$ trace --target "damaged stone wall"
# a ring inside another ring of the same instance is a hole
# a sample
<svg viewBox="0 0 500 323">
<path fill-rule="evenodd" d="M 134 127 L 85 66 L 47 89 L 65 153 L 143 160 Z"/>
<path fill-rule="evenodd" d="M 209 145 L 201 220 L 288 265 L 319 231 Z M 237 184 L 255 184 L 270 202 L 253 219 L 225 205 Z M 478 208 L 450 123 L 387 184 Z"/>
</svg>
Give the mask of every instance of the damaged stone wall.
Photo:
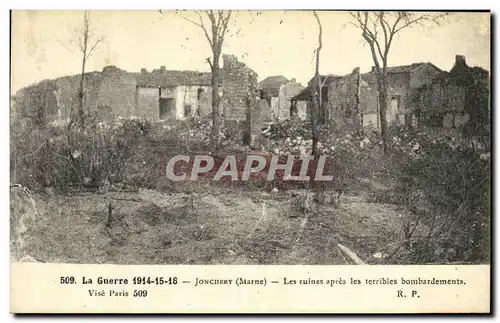
<svg viewBox="0 0 500 323">
<path fill-rule="evenodd" d="M 259 99 L 258 102 L 258 108 L 260 109 L 261 113 L 261 121 L 263 122 L 267 122 L 269 123 L 274 121 L 274 116 L 267 100 L 265 99 Z"/>
<path fill-rule="evenodd" d="M 266 100 L 262 99 L 253 98 L 249 98 L 247 102 L 246 116 L 246 120 L 244 124 L 246 128 L 244 138 L 244 144 L 253 147 L 259 147 L 262 133 L 263 124 L 267 121 L 268 117 L 269 110 L 269 106 Z"/>
<path fill-rule="evenodd" d="M 233 55 L 223 55 L 222 88 L 223 86 L 221 101 L 224 119 L 231 120 L 246 120 L 247 99 L 256 97 L 257 91 L 257 74 L 243 63 L 238 61 L 238 59 Z"/>
<path fill-rule="evenodd" d="M 378 92 L 376 84 L 374 80 L 375 76 L 370 73 L 368 74 L 362 74 L 360 82 L 360 110 L 362 122 L 363 127 L 371 127 L 375 129 L 379 129 L 380 127 L 379 111 L 378 108 L 379 104 L 378 99 Z"/>
<path fill-rule="evenodd" d="M 18 115 L 25 118 L 28 118 L 34 121 L 38 124 L 44 124 L 51 121 L 57 113 L 57 96 L 56 98 L 57 86 L 53 80 L 46 80 L 37 84 L 21 89 L 16 95 L 16 104 L 18 111 Z"/>
<path fill-rule="evenodd" d="M 413 88 L 417 88 L 429 83 L 439 75 L 442 73 L 438 70 L 433 65 L 429 64 L 422 64 L 411 72 L 410 87 Z"/>
<path fill-rule="evenodd" d="M 273 110 L 274 114 L 278 120 L 282 120 L 289 119 L 290 117 L 291 99 L 302 91 L 305 88 L 293 79 L 291 81 L 281 86 L 279 90 L 279 98 L 278 105 L 274 111 Z"/>
<path fill-rule="evenodd" d="M 159 89 L 155 87 L 138 87 L 136 90 L 136 110 L 135 114 L 139 117 L 144 118 L 151 120 L 157 120 L 159 117 Z"/>
<path fill-rule="evenodd" d="M 408 99 L 411 88 L 410 87 L 411 73 L 406 73 L 392 73 L 388 75 L 388 80 L 387 113 L 387 121 L 391 124 L 404 124 L 406 111 L 408 104 Z"/>
<path fill-rule="evenodd" d="M 143 73 L 130 73 L 115 66 L 107 66 L 100 72 L 91 72 L 85 74 L 85 96 L 84 109 L 89 112 L 98 111 L 102 119 L 109 119 L 119 117 L 141 116 L 154 120 L 159 120 L 159 89 L 154 87 L 138 87 L 138 79 Z M 69 119 L 71 109 L 78 106 L 78 94 L 80 82 L 80 75 L 62 77 L 52 80 L 46 80 L 20 90 L 16 95 L 16 103 L 23 115 L 42 115 L 44 120 Z M 224 119 L 243 121 L 247 119 L 247 100 L 257 96 L 257 74 L 232 55 L 223 55 L 223 67 L 221 71 L 222 91 L 221 102 Z M 201 118 L 207 118 L 211 116 L 211 86 L 204 84 L 188 85 L 182 83 L 171 85 L 176 89 L 175 102 L 175 117 L 183 120 L 187 104 L 187 110 L 193 115 L 198 111 Z M 190 71 L 171 71 L 173 75 L 200 77 L 206 74 Z M 170 83 L 178 81 L 169 79 Z M 200 89 L 204 89 L 202 93 L 198 93 Z"/>
<path fill-rule="evenodd" d="M 57 85 L 57 108 L 59 112 L 57 116 L 53 116 L 64 120 L 70 118 L 71 110 L 77 108 L 79 104 L 78 95 L 81 77 L 80 75 L 75 75 L 73 76 L 67 76 L 56 79 L 55 81 Z M 97 107 L 97 98 L 101 81 L 101 73 L 96 72 L 85 73 L 84 102 L 84 109 L 87 111 L 94 111 Z"/>
<path fill-rule="evenodd" d="M 456 55 L 454 67 L 448 72 L 443 72 L 430 83 L 420 87 L 412 92 L 412 103 L 414 106 L 413 112 L 418 119 L 418 123 L 422 126 L 462 128 L 472 135 L 483 135 L 489 133 L 490 115 L 490 79 L 488 71 L 478 67 L 469 67 L 466 62 L 464 57 L 460 55 Z"/>
<path fill-rule="evenodd" d="M 135 115 L 135 100 L 136 80 L 135 76 L 114 66 L 106 66 L 101 73 L 101 82 L 97 99 L 97 107 L 108 107 L 112 112 L 112 117 L 129 117 Z"/>
<path fill-rule="evenodd" d="M 85 74 L 84 98 L 84 102 L 83 106 L 85 111 L 92 113 L 98 112 L 102 119 L 107 119 L 119 116 L 127 117 L 135 114 L 135 91 L 136 85 L 134 75 L 113 66 L 103 68 L 103 72 L 90 72 Z M 25 115 L 31 115 L 43 113 L 44 119 L 47 121 L 62 120 L 69 119 L 72 109 L 76 109 L 79 105 L 78 94 L 80 86 L 81 75 L 75 75 L 73 76 L 67 76 L 51 80 L 45 80 L 31 86 L 19 90 L 16 96 L 21 108 Z"/>
<path fill-rule="evenodd" d="M 345 126 L 354 127 L 360 123 L 364 126 L 372 125 L 376 128 L 380 128 L 379 113 L 379 107 L 377 83 L 376 75 L 373 71 L 369 73 L 361 74 L 359 82 L 359 112 L 356 105 L 356 94 L 358 90 L 358 75 L 359 69 L 355 69 L 351 74 L 338 78 L 329 84 L 328 91 L 328 106 L 331 118 Z M 405 72 L 389 73 L 387 78 L 388 84 L 387 109 L 387 119 L 389 123 L 396 124 L 407 124 L 412 121 L 408 116 L 412 109 L 411 96 L 412 88 L 415 86 L 430 83 L 435 77 L 437 73 L 436 69 L 428 65 L 422 65 L 422 66 L 410 72 Z"/>
<path fill-rule="evenodd" d="M 353 127 L 356 128 L 361 117 L 361 111 L 358 111 L 357 99 L 358 89 L 359 68 L 355 68 L 352 73 L 341 78 L 337 78 L 333 81 L 329 83 L 328 87 L 327 98 L 328 102 L 327 107 L 329 111 L 329 118 L 349 128 Z"/>
<path fill-rule="evenodd" d="M 176 86 L 176 119 L 182 120 L 186 118 L 186 112 L 189 117 L 211 117 L 212 105 L 211 107 L 212 90 L 212 86 L 186 85 Z"/>
<path fill-rule="evenodd" d="M 243 63 L 239 61 L 234 55 L 223 55 L 222 86 L 222 93 L 221 102 L 223 113 L 223 117 L 227 126 L 238 127 L 241 131 L 244 144 L 252 146 L 258 145 L 262 128 L 263 121 L 270 112 L 262 109 L 269 109 L 269 105 L 261 103 L 258 98 L 258 89 L 257 74 Z"/>
</svg>

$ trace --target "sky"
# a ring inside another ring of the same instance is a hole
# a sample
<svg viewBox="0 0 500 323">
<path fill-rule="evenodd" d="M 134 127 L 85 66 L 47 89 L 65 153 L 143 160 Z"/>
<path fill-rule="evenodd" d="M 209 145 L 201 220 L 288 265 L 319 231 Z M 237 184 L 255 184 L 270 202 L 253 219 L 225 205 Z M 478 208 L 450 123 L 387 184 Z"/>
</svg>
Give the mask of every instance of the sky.
<svg viewBox="0 0 500 323">
<path fill-rule="evenodd" d="M 95 37 L 103 37 L 104 41 L 97 46 L 87 65 L 87 71 L 99 71 L 107 65 L 113 65 L 130 72 L 138 72 L 143 68 L 150 70 L 164 66 L 168 69 L 210 71 L 205 58 L 211 56 L 211 50 L 202 30 L 183 18 L 198 19 L 194 12 L 156 11 L 90 11 L 91 27 Z M 311 11 L 237 11 L 233 13 L 222 52 L 234 55 L 257 73 L 260 80 L 273 75 L 282 75 L 306 85 L 315 72 L 315 52 L 318 42 L 318 26 Z M 81 29 L 83 21 L 83 11 L 13 11 L 11 25 L 11 93 L 41 80 L 79 74 L 81 69 L 81 54 L 75 41 L 75 30 Z M 453 13 L 438 26 L 433 25 L 425 28 L 418 26 L 405 29 L 396 35 L 389 54 L 389 66 L 404 65 L 419 62 L 431 62 L 443 70 L 450 70 L 457 54 L 465 56 L 468 64 L 490 70 L 490 13 Z M 349 13 L 321 11 L 319 16 L 323 26 L 323 47 L 321 51 L 320 74 L 348 74 L 357 66 L 364 72 L 370 70 L 373 62 L 368 45 L 363 42 L 360 31 L 350 24 L 351 20 Z"/>
</svg>

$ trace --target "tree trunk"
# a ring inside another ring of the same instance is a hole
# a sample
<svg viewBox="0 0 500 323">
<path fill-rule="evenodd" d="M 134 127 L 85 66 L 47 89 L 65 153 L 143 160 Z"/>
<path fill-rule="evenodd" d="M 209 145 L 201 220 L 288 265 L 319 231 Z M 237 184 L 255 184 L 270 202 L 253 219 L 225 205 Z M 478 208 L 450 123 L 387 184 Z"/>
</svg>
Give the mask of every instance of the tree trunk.
<svg viewBox="0 0 500 323">
<path fill-rule="evenodd" d="M 381 132 L 384 154 L 386 155 L 388 154 L 387 133 L 387 87 L 384 73 L 379 76 L 378 85 L 379 107 Z"/>
<path fill-rule="evenodd" d="M 316 157 L 319 155 L 317 148 L 319 137 L 319 116 L 320 112 L 318 99 L 313 99 L 314 101 L 312 110 L 313 114 L 311 119 L 312 131 L 312 149 L 311 154 Z"/>
<path fill-rule="evenodd" d="M 84 57 L 82 61 L 82 69 L 80 81 L 80 86 L 78 96 L 79 101 L 78 102 L 78 112 L 79 124 L 83 129 L 84 125 L 84 113 L 83 109 L 84 101 L 84 78 L 86 61 L 85 57 L 86 53 L 84 53 Z"/>
<path fill-rule="evenodd" d="M 311 154 L 318 158 L 319 154 L 317 147 L 319 139 L 319 135 L 321 122 L 321 104 L 322 100 L 321 95 L 321 78 L 318 72 L 319 67 L 319 63 L 317 63 L 317 70 L 315 76 L 316 90 L 313 96 L 311 114 L 312 145 L 312 149 Z"/>
<path fill-rule="evenodd" d="M 212 149 L 214 150 L 218 149 L 219 141 L 219 135 L 221 123 L 220 108 L 220 99 L 219 95 L 220 79 L 219 54 L 214 53 L 214 59 L 211 67 L 212 99 L 212 122 L 211 145 Z"/>
<path fill-rule="evenodd" d="M 361 79 L 360 70 L 361 69 L 357 68 L 356 83 L 356 107 L 354 121 L 355 119 L 356 126 L 358 129 L 362 129 L 363 125 L 362 111 L 361 111 L 360 107 Z"/>
<path fill-rule="evenodd" d="M 317 150 L 317 146 L 319 138 L 320 127 L 323 123 L 323 113 L 322 82 L 321 77 L 319 72 L 320 62 L 320 54 L 322 47 L 322 27 L 321 22 L 318 15 L 316 11 L 312 11 L 315 17 L 319 28 L 318 39 L 318 46 L 316 50 L 315 82 L 316 90 L 312 92 L 315 93 L 313 100 L 313 108 L 314 114 L 312 120 L 312 156 L 318 157 L 319 153 Z"/>
<path fill-rule="evenodd" d="M 80 83 L 80 87 L 78 95 L 79 95 L 79 104 L 78 108 L 79 122 L 82 129 L 84 128 L 84 121 L 85 123 L 84 116 L 84 81 L 86 64 L 87 56 L 87 52 L 89 32 L 89 23 L 87 13 L 85 11 L 84 18 L 83 44 L 82 55 L 82 67 Z"/>
</svg>

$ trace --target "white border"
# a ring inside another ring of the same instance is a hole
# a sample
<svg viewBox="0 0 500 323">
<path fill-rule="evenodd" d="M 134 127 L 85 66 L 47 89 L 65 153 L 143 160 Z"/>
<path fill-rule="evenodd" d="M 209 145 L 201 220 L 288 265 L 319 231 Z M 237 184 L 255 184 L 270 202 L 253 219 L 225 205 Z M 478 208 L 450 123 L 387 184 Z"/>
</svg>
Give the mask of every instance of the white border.
<svg viewBox="0 0 500 323">
<path fill-rule="evenodd" d="M 9 9 L 159 9 L 198 9 L 202 8 L 255 9 L 269 10 L 277 9 L 398 9 L 457 10 L 467 10 L 491 9 L 494 13 L 498 13 L 498 1 L 490 0 L 458 1 L 440 2 L 433 0 L 422 0 L 413 2 L 382 0 L 374 1 L 362 0 L 355 0 L 332 2 L 314 0 L 302 1 L 287 0 L 282 2 L 265 0 L 239 1 L 226 1 L 214 0 L 210 1 L 192 0 L 184 0 L 179 2 L 142 0 L 138 1 L 123 1 L 117 2 L 97 0 L 76 1 L 58 0 L 35 1 L 17 0 L 19 1 L 3 2 L 0 16 L 2 29 L 0 35 L 1 41 L 4 45 L 2 52 L 2 82 L 0 102 L 6 104 L 1 110 L 3 114 L 0 118 L 1 126 L 0 144 L 6 153 L 9 149 L 9 86 L 10 82 L 9 75 Z M 4 272 L 1 276 L 0 284 L 3 288 L 2 299 L 2 321 L 9 321 L 14 320 L 13 316 L 9 314 L 9 250 L 8 244 L 9 228 L 9 191 L 7 184 L 9 180 L 9 172 L 7 155 L 2 159 L 1 186 L 1 199 L 4 212 L 2 213 L 5 221 L 1 227 L 4 234 L 4 241 L 1 247 Z M 497 233 L 499 220 L 496 216 L 494 229 Z M 500 193 L 496 192 L 493 200 L 500 201 Z M 495 114 L 495 124 L 498 124 L 500 112 Z M 416 319 L 434 320 L 437 318 L 420 317 Z M 498 252 L 494 245 L 495 259 L 498 259 Z M 498 309 L 498 297 L 494 297 L 496 301 L 494 308 Z M 147 317 L 133 317 L 134 320 L 142 320 Z M 269 318 L 256 317 L 260 322 Z M 183 318 L 177 317 L 172 317 L 168 320 L 177 320 Z M 494 44 L 498 39 L 498 33 L 495 33 Z M 498 89 L 498 83 L 495 83 L 494 94 Z M 77 320 L 85 320 L 81 317 L 73 317 Z M 120 318 L 107 318 L 113 320 L 123 320 Z M 45 320 L 51 320 L 55 317 L 46 317 Z M 345 317 L 333 319 L 345 320 Z M 495 143 L 495 150 L 498 151 L 498 147 Z M 62 321 L 70 320 L 63 317 Z M 105 318 L 95 318 L 99 321 Z M 498 106 L 493 108 L 498 111 Z M 217 317 L 210 320 L 217 320 Z M 495 281 L 499 281 L 497 276 Z M 469 318 L 474 320 L 479 318 Z"/>
<path fill-rule="evenodd" d="M 416 1 L 412 2 L 406 1 L 384 0 L 375 1 L 361 0 L 337 1 L 322 1 L 318 0 L 300 1 L 295 0 L 279 1 L 260 0 L 248 1 L 244 1 L 214 0 L 210 1 L 192 0 L 184 0 L 177 3 L 172 1 L 154 1 L 150 0 L 140 1 L 122 1 L 118 2 L 93 0 L 81 1 L 48 0 L 41 2 L 30 0 L 19 0 L 11 3 L 11 9 L 130 9 L 214 9 L 218 8 L 231 9 L 260 9 L 264 10 L 299 9 L 335 9 L 340 10 L 367 9 L 378 10 L 382 9 L 407 10 L 415 9 L 436 10 L 460 10 L 489 9 L 496 5 L 494 0 L 457 1 L 450 2 L 427 0 Z"/>
</svg>

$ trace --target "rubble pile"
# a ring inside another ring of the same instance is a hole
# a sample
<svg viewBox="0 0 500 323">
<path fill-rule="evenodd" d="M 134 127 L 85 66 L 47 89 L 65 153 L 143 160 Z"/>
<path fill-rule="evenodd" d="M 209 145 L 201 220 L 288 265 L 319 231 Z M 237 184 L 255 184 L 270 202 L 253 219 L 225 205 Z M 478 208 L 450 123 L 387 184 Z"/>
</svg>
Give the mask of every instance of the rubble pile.
<svg viewBox="0 0 500 323">
<path fill-rule="evenodd" d="M 268 127 L 262 131 L 262 135 L 268 139 L 262 150 L 279 155 L 287 155 L 291 154 L 298 155 L 311 154 L 312 150 L 313 142 L 309 124 L 304 122 L 298 123 L 295 121 L 286 121 L 282 123 L 273 125 Z M 376 134 L 366 134 L 361 131 L 350 133 L 327 133 L 322 135 L 317 145 L 320 154 L 325 154 L 332 155 L 346 151 L 365 150 L 377 145 L 382 145 L 379 137 L 378 139 Z"/>
</svg>

